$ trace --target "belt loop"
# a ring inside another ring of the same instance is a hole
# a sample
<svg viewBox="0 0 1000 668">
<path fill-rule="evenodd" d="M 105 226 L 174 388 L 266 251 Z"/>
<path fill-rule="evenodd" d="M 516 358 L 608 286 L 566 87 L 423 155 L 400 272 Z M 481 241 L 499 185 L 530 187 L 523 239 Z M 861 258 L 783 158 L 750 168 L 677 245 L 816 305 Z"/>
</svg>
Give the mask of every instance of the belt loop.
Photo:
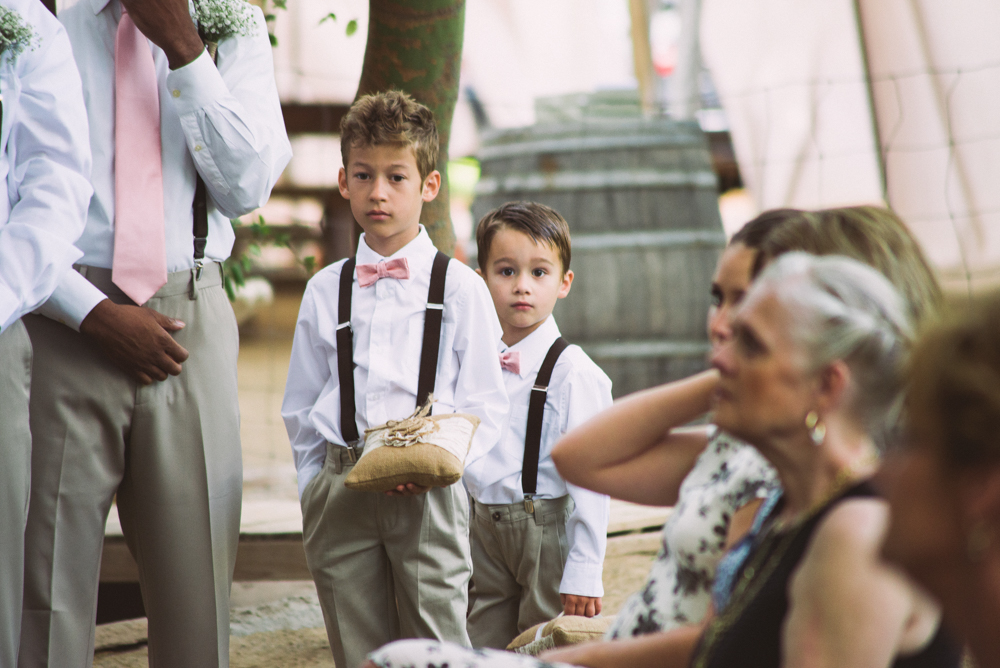
<svg viewBox="0 0 1000 668">
<path fill-rule="evenodd" d="M 338 475 L 342 474 L 343 470 L 343 465 L 340 448 L 335 448 L 334 453 L 333 460 L 335 473 Z"/>
</svg>

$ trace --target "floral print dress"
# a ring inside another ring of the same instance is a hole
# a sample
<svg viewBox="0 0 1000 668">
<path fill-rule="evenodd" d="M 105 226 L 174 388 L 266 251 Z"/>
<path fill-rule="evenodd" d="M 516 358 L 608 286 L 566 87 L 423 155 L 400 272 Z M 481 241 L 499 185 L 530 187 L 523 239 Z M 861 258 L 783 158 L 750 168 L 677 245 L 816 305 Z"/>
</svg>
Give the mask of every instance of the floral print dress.
<svg viewBox="0 0 1000 668">
<path fill-rule="evenodd" d="M 716 429 L 707 447 L 681 485 L 677 505 L 664 525 L 662 545 L 643 588 L 628 599 L 606 635 L 607 639 L 631 637 L 670 629 L 700 622 L 707 612 L 716 567 L 723 553 L 730 521 L 735 511 L 756 498 L 766 497 L 778 485 L 775 471 L 753 447 L 723 433 Z"/>
<path fill-rule="evenodd" d="M 662 631 L 701 621 L 707 610 L 717 564 L 722 556 L 730 521 L 735 511 L 754 499 L 766 497 L 778 484 L 774 470 L 753 447 L 715 429 L 707 447 L 681 485 L 678 501 L 663 528 L 663 543 L 643 588 L 628 599 L 605 636 L 609 639 L 625 638 Z M 369 656 L 379 668 L 563 668 L 567 665 L 547 663 L 533 657 L 495 650 L 471 650 L 452 644 L 426 640 L 406 640 L 389 644 Z"/>
</svg>

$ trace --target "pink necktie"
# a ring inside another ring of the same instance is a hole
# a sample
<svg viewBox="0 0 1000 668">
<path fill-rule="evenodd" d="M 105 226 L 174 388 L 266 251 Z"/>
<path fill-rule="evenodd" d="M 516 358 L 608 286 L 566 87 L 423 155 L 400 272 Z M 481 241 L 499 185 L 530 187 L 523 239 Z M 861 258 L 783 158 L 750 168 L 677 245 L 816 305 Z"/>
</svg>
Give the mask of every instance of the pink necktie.
<svg viewBox="0 0 1000 668">
<path fill-rule="evenodd" d="M 399 279 L 408 279 L 410 276 L 408 266 L 407 258 L 397 258 L 386 261 L 379 261 L 378 263 L 360 264 L 356 267 L 358 279 L 360 287 L 366 287 L 376 283 L 379 279 L 389 277 Z"/>
<path fill-rule="evenodd" d="M 501 367 L 505 370 L 512 372 L 516 375 L 520 375 L 520 351 L 507 351 L 499 354 Z"/>
<path fill-rule="evenodd" d="M 164 208 L 158 87 L 155 66 L 147 39 L 137 28 L 124 9 L 116 34 L 115 53 L 115 229 L 112 281 L 137 304 L 143 305 L 167 280 L 164 227 Z"/>
</svg>

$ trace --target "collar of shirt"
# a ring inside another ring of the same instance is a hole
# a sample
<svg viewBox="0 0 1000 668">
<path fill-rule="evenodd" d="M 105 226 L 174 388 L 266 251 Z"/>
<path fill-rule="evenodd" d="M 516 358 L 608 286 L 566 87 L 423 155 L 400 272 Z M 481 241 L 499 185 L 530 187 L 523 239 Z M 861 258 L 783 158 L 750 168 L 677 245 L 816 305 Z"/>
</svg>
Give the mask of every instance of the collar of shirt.
<svg viewBox="0 0 1000 668">
<path fill-rule="evenodd" d="M 420 273 L 429 273 L 437 250 L 423 226 L 421 224 L 417 237 L 391 256 L 385 257 L 372 250 L 367 244 L 363 233 L 360 238 L 356 258 L 356 264 L 366 264 L 398 258 L 406 258 L 412 277 Z"/>
<path fill-rule="evenodd" d="M 90 4 L 95 15 L 100 13 L 112 0 L 90 0 Z"/>
<path fill-rule="evenodd" d="M 519 378 L 524 379 L 531 375 L 537 375 L 544 358 L 552 344 L 560 335 L 559 329 L 551 313 L 546 320 L 536 330 L 520 341 L 512 346 L 506 347 L 501 344 L 501 352 L 520 352 L 520 369 Z M 504 370 L 505 374 L 511 372 Z"/>
</svg>

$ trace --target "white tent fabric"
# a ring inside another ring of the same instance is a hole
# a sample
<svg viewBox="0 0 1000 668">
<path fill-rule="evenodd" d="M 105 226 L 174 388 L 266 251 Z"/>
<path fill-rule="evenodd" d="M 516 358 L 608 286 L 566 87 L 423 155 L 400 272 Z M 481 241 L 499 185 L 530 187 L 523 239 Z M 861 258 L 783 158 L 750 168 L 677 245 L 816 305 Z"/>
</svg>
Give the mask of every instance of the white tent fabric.
<svg viewBox="0 0 1000 668">
<path fill-rule="evenodd" d="M 535 97 L 636 86 L 632 61 L 627 2 L 600 0 L 467 0 L 461 86 L 472 88 L 494 127 L 509 127 L 533 124 Z M 284 102 L 311 103 L 350 103 L 354 98 L 363 63 L 368 23 L 368 0 L 293 0 L 286 11 L 279 12 L 275 30 L 279 43 L 275 51 L 276 77 L 281 98 Z M 477 138 L 467 98 L 462 98 L 454 121 L 451 154 L 464 155 L 475 153 Z M 359 21 L 356 34 L 345 36 L 346 23 L 353 19 Z M 332 10 L 336 11 L 337 21 L 320 21 Z"/>
<path fill-rule="evenodd" d="M 950 289 L 979 290 L 1000 283 L 1000 154 L 1000 2 L 988 0 L 703 0 L 701 37 L 703 53 L 729 118 L 734 144 L 743 176 L 761 209 L 782 206 L 810 208 L 886 201 L 907 221 Z"/>
</svg>

